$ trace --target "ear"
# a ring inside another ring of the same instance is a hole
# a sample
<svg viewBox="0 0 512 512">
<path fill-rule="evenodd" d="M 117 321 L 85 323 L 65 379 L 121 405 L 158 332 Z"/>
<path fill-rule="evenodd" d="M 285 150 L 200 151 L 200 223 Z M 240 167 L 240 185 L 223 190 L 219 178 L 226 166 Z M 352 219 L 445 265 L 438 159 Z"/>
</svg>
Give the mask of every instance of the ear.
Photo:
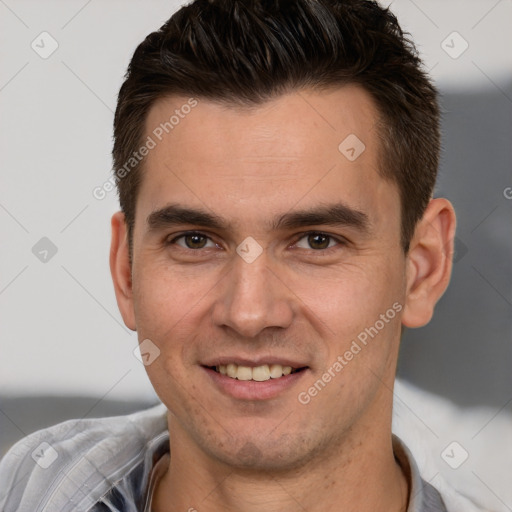
<svg viewBox="0 0 512 512">
<path fill-rule="evenodd" d="M 134 311 L 131 270 L 129 259 L 127 228 L 124 214 L 120 211 L 112 215 L 111 224 L 112 232 L 110 254 L 110 268 L 114 286 L 117 303 L 122 316 L 125 323 L 128 328 L 135 331 L 136 327 Z"/>
<path fill-rule="evenodd" d="M 407 257 L 406 270 L 407 287 L 404 311 L 401 322 L 407 327 L 420 327 L 426 324 L 431 320 L 435 305 L 447 288 L 451 276 L 456 224 L 456 218 L 453 206 L 448 200 L 442 198 L 431 200 L 422 218 L 417 224 Z"/>
</svg>

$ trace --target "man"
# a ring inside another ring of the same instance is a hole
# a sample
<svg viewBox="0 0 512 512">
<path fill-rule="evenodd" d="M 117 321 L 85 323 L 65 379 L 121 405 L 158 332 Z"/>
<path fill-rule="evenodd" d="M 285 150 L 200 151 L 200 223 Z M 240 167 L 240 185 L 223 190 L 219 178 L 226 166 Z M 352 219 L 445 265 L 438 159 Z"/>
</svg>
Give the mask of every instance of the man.
<svg viewBox="0 0 512 512">
<path fill-rule="evenodd" d="M 112 217 L 111 269 L 117 301 L 126 326 L 137 332 L 148 375 L 163 405 L 128 417 L 67 422 L 37 433 L 17 444 L 0 465 L 0 479 L 5 489 L 0 501 L 3 511 L 75 510 L 108 511 L 353 511 L 426 512 L 448 510 L 445 496 L 422 479 L 409 449 L 391 430 L 394 379 L 402 328 L 426 325 L 451 276 L 455 213 L 448 200 L 432 197 L 440 152 L 438 99 L 411 42 L 406 39 L 392 13 L 367 0 L 309 0 L 283 1 L 198 0 L 178 11 L 160 30 L 149 35 L 136 50 L 120 93 L 114 123 L 114 169 L 122 209 Z M 56 459 L 56 465 L 34 463 L 38 459 Z"/>
</svg>

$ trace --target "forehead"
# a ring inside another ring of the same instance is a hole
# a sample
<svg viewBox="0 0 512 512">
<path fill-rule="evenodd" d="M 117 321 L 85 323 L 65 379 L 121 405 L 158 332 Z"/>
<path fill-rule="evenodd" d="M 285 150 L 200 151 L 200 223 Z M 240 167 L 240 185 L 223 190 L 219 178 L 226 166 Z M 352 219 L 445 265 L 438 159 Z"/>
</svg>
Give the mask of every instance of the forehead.
<svg viewBox="0 0 512 512">
<path fill-rule="evenodd" d="M 158 133 L 163 129 L 162 138 L 175 144 L 186 141 L 173 156 L 185 159 L 202 158 L 202 147 L 206 148 L 213 163 L 234 158 L 271 158 L 314 157 L 339 156 L 338 144 L 350 134 L 357 135 L 368 146 L 377 141 L 374 131 L 377 118 L 377 111 L 370 95 L 359 86 L 349 85 L 342 88 L 325 89 L 321 91 L 303 90 L 282 95 L 258 105 L 245 106 L 229 105 L 198 98 L 194 100 L 198 105 L 189 109 L 190 98 L 183 96 L 173 96 L 160 99 L 151 108 L 146 121 L 146 133 Z M 162 144 L 156 154 L 173 148 Z M 173 117 L 172 126 L 164 125 Z"/>
<path fill-rule="evenodd" d="M 299 202 L 305 207 L 332 200 L 342 199 L 349 205 L 360 210 L 371 206 L 378 216 L 380 206 L 385 209 L 384 193 L 391 194 L 391 201 L 398 202 L 398 195 L 394 185 L 379 176 L 379 139 L 377 131 L 377 110 L 369 94 L 356 85 L 321 91 L 303 90 L 280 96 L 255 107 L 245 108 L 224 105 L 203 99 L 175 96 L 161 99 L 154 104 L 146 118 L 146 137 L 151 137 L 155 144 L 144 162 L 143 180 L 138 195 L 137 213 L 148 215 L 150 209 L 174 202 L 205 207 L 225 216 L 253 218 L 263 215 L 262 202 L 274 213 L 289 209 Z"/>
</svg>

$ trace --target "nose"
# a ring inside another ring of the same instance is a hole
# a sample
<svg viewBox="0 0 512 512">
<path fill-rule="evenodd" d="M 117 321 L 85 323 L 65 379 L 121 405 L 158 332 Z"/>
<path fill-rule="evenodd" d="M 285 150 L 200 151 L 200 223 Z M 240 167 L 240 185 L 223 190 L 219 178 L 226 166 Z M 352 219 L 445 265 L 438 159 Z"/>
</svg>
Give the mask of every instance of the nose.
<svg viewBox="0 0 512 512">
<path fill-rule="evenodd" d="M 218 327 L 230 327 L 241 337 L 254 338 L 264 329 L 270 327 L 280 327 L 285 328 L 290 326 L 294 316 L 293 299 L 294 295 L 280 276 L 278 268 L 271 268 L 271 260 L 265 251 L 255 260 L 249 263 L 235 254 L 231 267 L 219 284 L 219 294 L 213 310 L 213 323 Z"/>
</svg>

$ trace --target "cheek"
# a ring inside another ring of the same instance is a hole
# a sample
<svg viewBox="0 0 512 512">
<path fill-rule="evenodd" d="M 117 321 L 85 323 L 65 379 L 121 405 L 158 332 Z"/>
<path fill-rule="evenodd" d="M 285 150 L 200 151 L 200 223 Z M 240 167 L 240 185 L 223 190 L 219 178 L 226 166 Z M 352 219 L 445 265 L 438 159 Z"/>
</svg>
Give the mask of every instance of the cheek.
<svg viewBox="0 0 512 512">
<path fill-rule="evenodd" d="M 194 338 L 197 332 L 198 318 L 202 313 L 207 297 L 208 290 L 212 288 L 207 279 L 198 280 L 193 278 L 185 271 L 177 271 L 166 265 L 147 265 L 138 276 L 137 284 L 134 288 L 134 303 L 137 325 L 138 337 L 140 341 L 148 339 L 155 344 L 159 352 L 159 356 L 152 364 L 145 367 L 149 377 L 159 395 L 174 396 L 179 390 L 179 382 L 184 381 L 188 369 L 193 363 Z M 165 392 L 166 387 L 174 388 Z"/>
<path fill-rule="evenodd" d="M 315 280 L 307 283 L 316 285 L 302 288 L 304 302 L 312 313 L 302 313 L 310 315 L 310 323 L 318 328 L 320 334 L 317 338 L 318 350 L 323 371 L 332 370 L 336 375 L 335 382 L 331 389 L 331 393 L 340 395 L 337 399 L 348 400 L 347 393 L 355 400 L 363 399 L 360 395 L 370 382 L 377 384 L 383 380 L 393 366 L 400 335 L 400 314 L 403 298 L 403 281 L 398 264 L 376 258 L 371 264 L 362 266 L 348 265 L 336 273 L 329 272 L 322 278 L 317 275 Z M 332 367 L 338 361 L 337 368 Z"/>
<path fill-rule="evenodd" d="M 302 314 L 309 317 L 311 323 L 318 325 L 328 338 L 337 338 L 341 344 L 352 338 L 367 327 L 373 325 L 396 301 L 401 302 L 403 295 L 403 282 L 396 264 L 392 265 L 388 262 L 374 258 L 363 265 L 347 264 L 337 270 L 331 268 L 319 269 L 311 273 L 303 273 L 300 280 L 294 282 L 294 291 L 304 306 Z"/>
<path fill-rule="evenodd" d="M 152 384 L 159 397 L 174 414 L 183 414 L 191 400 L 189 395 L 195 391 L 187 380 L 187 376 L 192 359 L 190 352 L 197 323 L 194 319 L 201 308 L 201 299 L 205 294 L 204 284 L 192 279 L 185 273 L 176 271 L 165 265 L 152 265 L 146 266 L 138 276 L 138 285 L 134 287 L 134 304 L 136 315 L 138 337 L 140 341 L 148 339 L 157 346 L 158 356 L 145 369 Z"/>
<path fill-rule="evenodd" d="M 201 308 L 202 300 L 210 289 L 214 286 L 214 279 L 210 285 L 210 274 L 204 272 L 199 275 L 197 272 L 193 273 L 182 267 L 178 269 L 170 265 L 163 263 L 154 262 L 145 266 L 141 265 L 140 272 L 134 276 L 134 301 L 137 318 L 138 331 L 145 336 L 153 335 L 157 337 L 166 337 L 172 334 L 172 330 L 181 328 L 181 324 L 190 322 L 189 318 L 195 315 L 197 310 Z"/>
</svg>

